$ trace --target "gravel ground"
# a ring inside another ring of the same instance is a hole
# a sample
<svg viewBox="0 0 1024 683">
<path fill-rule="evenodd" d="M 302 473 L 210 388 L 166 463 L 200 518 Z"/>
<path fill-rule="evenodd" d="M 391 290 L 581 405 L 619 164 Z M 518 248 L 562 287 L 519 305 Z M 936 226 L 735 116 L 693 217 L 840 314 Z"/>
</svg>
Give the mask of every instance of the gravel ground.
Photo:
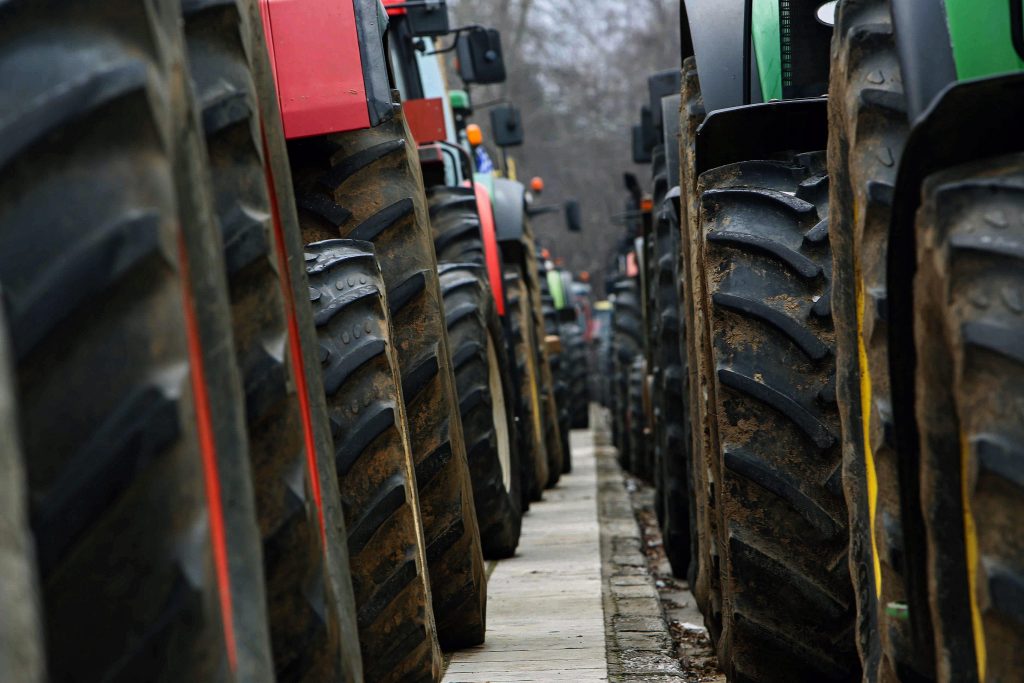
<svg viewBox="0 0 1024 683">
<path fill-rule="evenodd" d="M 660 598 L 674 646 L 674 654 L 680 663 L 685 680 L 691 683 L 725 683 L 726 679 L 718 667 L 714 650 L 686 581 L 673 577 L 665 553 L 654 509 L 654 488 L 639 479 L 626 474 L 625 484 L 642 537 L 644 554 Z"/>
</svg>

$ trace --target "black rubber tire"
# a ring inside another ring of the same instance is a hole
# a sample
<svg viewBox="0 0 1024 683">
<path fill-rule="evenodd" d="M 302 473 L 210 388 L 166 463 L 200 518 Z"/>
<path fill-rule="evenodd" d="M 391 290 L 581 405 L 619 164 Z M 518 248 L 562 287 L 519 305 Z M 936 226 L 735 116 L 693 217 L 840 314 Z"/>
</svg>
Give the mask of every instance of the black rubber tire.
<svg viewBox="0 0 1024 683">
<path fill-rule="evenodd" d="M 1024 627 L 1017 595 L 1024 580 L 1024 537 L 1019 523 L 1022 503 L 1021 457 L 1024 450 L 1024 283 L 1021 246 L 1024 241 L 1024 154 L 1007 157 L 988 159 L 933 174 L 924 183 L 916 227 L 918 268 L 914 283 L 914 336 L 916 344 L 916 413 L 921 459 L 921 493 L 928 547 L 928 570 L 938 681 L 1017 681 L 1024 670 Z"/>
<path fill-rule="evenodd" d="M 274 666 L 279 681 L 359 680 L 358 634 L 352 622 L 355 610 L 348 559 L 339 530 L 336 472 L 328 443 L 314 439 L 314 418 L 326 423 L 325 412 L 312 410 L 299 373 L 306 374 L 300 348 L 316 345 L 312 329 L 298 323 L 288 264 L 296 255 L 283 253 L 292 242 L 284 239 L 282 223 L 271 198 L 261 118 L 248 51 L 263 50 L 262 34 L 251 29 L 245 3 L 228 0 L 202 2 L 185 0 L 182 5 L 189 68 L 206 137 L 216 215 L 221 230 L 232 311 L 234 347 L 245 396 L 247 430 L 257 510 L 263 544 L 263 561 Z"/>
<path fill-rule="evenodd" d="M 719 469 L 716 405 L 707 315 L 704 307 L 705 293 L 703 254 L 701 250 L 700 199 L 695 157 L 697 128 L 706 117 L 695 60 L 691 57 L 684 62 L 682 78 L 680 142 L 680 172 L 681 190 L 680 213 L 682 235 L 680 296 L 683 307 L 684 343 L 683 355 L 686 360 L 691 434 L 690 471 L 693 487 L 697 568 L 691 584 L 696 603 L 702 613 L 712 643 L 717 645 L 722 629 L 721 561 L 717 540 L 721 519 L 721 478 Z M 728 662 L 720 661 L 722 667 Z"/>
<path fill-rule="evenodd" d="M 589 362 L 587 345 L 580 325 L 576 323 L 566 323 L 562 329 L 563 345 L 567 356 L 569 387 L 570 429 L 589 429 L 589 405 L 588 368 Z M 571 472 L 571 458 L 566 458 L 566 462 L 563 467 L 563 473 Z"/>
<path fill-rule="evenodd" d="M 440 280 L 462 420 L 474 490 L 474 495 L 484 557 L 489 560 L 512 557 L 519 543 L 522 513 L 521 468 L 515 422 L 513 381 L 505 351 L 504 333 L 495 302 L 482 267 L 471 264 L 445 264 L 440 267 Z"/>
<path fill-rule="evenodd" d="M 707 171 L 700 179 L 707 311 L 709 315 L 722 478 L 722 526 L 719 530 L 724 606 L 720 651 L 732 680 L 769 681 L 854 681 L 860 676 L 852 634 L 855 612 L 847 559 L 847 514 L 842 494 L 830 300 L 831 256 L 828 246 L 828 184 L 823 153 L 797 158 L 801 165 L 778 162 L 745 162 Z"/>
<path fill-rule="evenodd" d="M 661 511 L 660 519 L 664 548 L 674 575 L 681 578 L 689 577 L 692 548 L 690 509 L 692 501 L 689 471 L 691 436 L 689 422 L 689 400 L 685 362 L 682 353 L 682 306 L 679 294 L 680 280 L 680 230 L 677 206 L 673 199 L 665 199 L 661 204 L 655 223 L 657 269 L 654 284 L 654 296 L 657 337 L 653 345 L 655 357 L 654 400 L 655 415 L 654 436 L 656 440 L 655 480 L 659 487 L 656 493 Z"/>
<path fill-rule="evenodd" d="M 648 478 L 643 457 L 648 445 L 645 429 L 646 425 L 646 414 L 644 400 L 644 386 L 646 378 L 646 363 L 641 354 L 634 358 L 628 370 L 628 378 L 627 395 L 629 453 L 631 453 L 630 472 L 636 476 L 644 479 Z"/>
<path fill-rule="evenodd" d="M 840 4 L 832 48 L 829 168 L 831 176 L 830 226 L 835 272 L 833 303 L 835 313 L 838 403 L 840 407 L 844 460 L 844 487 L 851 518 L 850 550 L 858 609 L 857 642 L 866 678 L 888 682 L 918 677 L 931 678 L 935 670 L 928 612 L 923 521 L 921 517 L 916 463 L 895 451 L 888 367 L 888 310 L 886 288 L 886 259 L 893 187 L 908 129 L 901 76 L 888 0 L 849 0 Z M 909 619 L 887 615 L 887 604 L 911 605 Z"/>
<path fill-rule="evenodd" d="M 0 521 L 0 577 L 0 611 L 4 616 L 0 629 L 0 680 L 30 683 L 44 683 L 46 679 L 44 646 L 40 610 L 39 582 L 29 520 L 29 509 L 25 465 L 18 438 L 15 387 L 6 322 L 0 313 Z"/>
<path fill-rule="evenodd" d="M 619 440 L 615 444 L 619 451 L 620 464 L 628 471 L 632 471 L 633 463 L 631 448 L 629 412 L 629 385 L 630 369 L 635 359 L 642 353 L 643 333 L 643 322 L 636 280 L 627 280 L 616 284 L 614 292 L 612 325 L 613 329 L 613 391 L 615 395 L 615 411 L 612 416 L 616 423 L 615 432 Z"/>
<path fill-rule="evenodd" d="M 424 524 L 433 603 L 439 641 L 446 650 L 483 643 L 485 632 L 486 590 L 483 559 L 454 381 L 449 355 L 433 244 L 417 155 L 400 109 L 393 118 L 375 128 L 290 142 L 289 147 L 303 232 L 308 242 L 340 237 L 373 241 L 384 278 L 398 354 Z"/>
<path fill-rule="evenodd" d="M 442 662 L 430 599 L 422 520 L 415 483 L 415 470 L 383 282 L 371 243 L 346 240 L 332 240 L 306 245 L 306 266 L 319 343 L 329 415 L 336 439 L 335 463 L 348 535 L 347 540 L 366 679 L 377 681 L 434 680 L 440 675 Z"/>
<path fill-rule="evenodd" d="M 486 264 L 475 190 L 471 188 L 440 186 L 429 189 L 427 195 L 435 249 L 439 263 L 468 263 L 482 266 Z"/>
<path fill-rule="evenodd" d="M 546 277 L 542 271 L 541 282 L 541 290 L 542 310 L 546 335 L 559 337 L 559 350 L 549 350 L 547 356 L 553 382 L 554 401 L 557 411 L 557 419 L 558 437 L 562 459 L 560 463 L 549 462 L 549 487 L 554 487 L 562 474 L 566 471 L 567 465 L 571 470 L 571 464 L 567 463 L 570 459 L 569 436 L 571 429 L 570 383 L 568 362 L 564 340 L 561 336 L 562 327 L 559 321 L 559 313 L 555 308 Z"/>
<path fill-rule="evenodd" d="M 177 3 L 108 3 L 99 14 L 74 2 L 9 4 L 0 9 L 0 110 L 7 112 L 0 127 L 0 267 L 16 365 L 19 424 L 43 598 L 48 674 L 51 680 L 273 680 L 240 382 L 234 363 L 226 283 L 210 203 L 205 153 L 188 83 Z"/>
<path fill-rule="evenodd" d="M 525 453 L 529 456 L 522 459 L 524 498 L 539 502 L 548 476 L 548 463 L 544 427 L 544 413 L 546 409 L 541 392 L 541 383 L 539 347 L 534 335 L 534 328 L 530 306 L 530 297 L 525 284 L 522 267 L 506 266 L 504 281 L 512 340 L 516 379 L 519 386 L 519 406 L 517 412 L 520 422 L 521 454 Z"/>
</svg>

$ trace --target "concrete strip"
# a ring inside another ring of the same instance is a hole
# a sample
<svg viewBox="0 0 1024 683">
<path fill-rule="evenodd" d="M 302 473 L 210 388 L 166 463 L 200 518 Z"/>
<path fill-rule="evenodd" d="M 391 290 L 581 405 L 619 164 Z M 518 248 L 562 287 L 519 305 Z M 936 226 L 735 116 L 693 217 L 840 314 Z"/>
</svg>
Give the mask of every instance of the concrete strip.
<svg viewBox="0 0 1024 683">
<path fill-rule="evenodd" d="M 564 476 L 556 489 L 545 491 L 543 502 L 533 504 L 523 521 L 522 539 L 515 557 L 498 563 L 488 582 L 487 639 L 484 645 L 451 654 L 444 680 L 451 683 L 523 681 L 572 681 L 576 683 L 607 682 L 605 614 L 602 608 L 602 572 L 597 512 L 595 451 L 591 432 L 572 433 L 573 473 Z"/>
</svg>

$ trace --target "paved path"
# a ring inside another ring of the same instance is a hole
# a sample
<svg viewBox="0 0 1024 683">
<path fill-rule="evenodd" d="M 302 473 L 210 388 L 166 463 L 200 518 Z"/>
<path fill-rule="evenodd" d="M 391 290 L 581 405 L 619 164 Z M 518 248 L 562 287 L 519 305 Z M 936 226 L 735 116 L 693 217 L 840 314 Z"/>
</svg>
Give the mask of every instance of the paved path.
<svg viewBox="0 0 1024 683">
<path fill-rule="evenodd" d="M 573 432 L 573 474 L 563 476 L 557 488 L 545 492 L 543 502 L 533 504 L 524 519 L 521 542 L 516 557 L 497 563 L 488 585 L 487 642 L 482 646 L 454 653 L 447 670 L 445 682 L 571 681 L 586 683 L 608 680 L 607 673 L 600 548 L 596 498 L 596 470 L 592 432 Z"/>
</svg>

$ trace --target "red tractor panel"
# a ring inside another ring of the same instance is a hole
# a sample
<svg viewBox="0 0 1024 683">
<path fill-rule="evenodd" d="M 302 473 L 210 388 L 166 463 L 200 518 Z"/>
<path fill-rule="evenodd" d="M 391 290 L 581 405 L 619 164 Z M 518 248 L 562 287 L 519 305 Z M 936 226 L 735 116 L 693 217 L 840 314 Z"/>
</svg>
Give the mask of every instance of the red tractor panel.
<svg viewBox="0 0 1024 683">
<path fill-rule="evenodd" d="M 380 25 L 376 0 L 260 0 L 260 8 L 275 78 L 285 134 L 288 139 L 370 128 L 388 118 L 392 110 L 390 89 L 382 38 L 386 26 Z"/>
</svg>

